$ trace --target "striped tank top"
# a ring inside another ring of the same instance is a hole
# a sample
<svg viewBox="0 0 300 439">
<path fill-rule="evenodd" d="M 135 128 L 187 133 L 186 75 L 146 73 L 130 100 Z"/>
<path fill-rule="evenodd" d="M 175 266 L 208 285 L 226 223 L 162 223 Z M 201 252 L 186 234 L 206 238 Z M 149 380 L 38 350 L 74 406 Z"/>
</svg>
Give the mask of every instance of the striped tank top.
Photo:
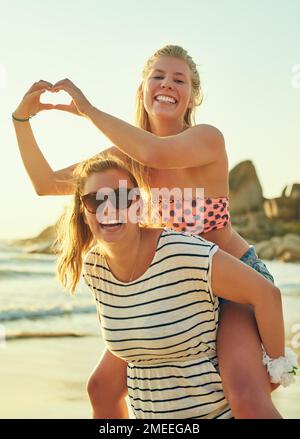
<svg viewBox="0 0 300 439">
<path fill-rule="evenodd" d="M 218 298 L 213 295 L 210 286 L 210 277 L 213 254 L 217 251 L 218 246 L 197 236 L 164 228 L 159 238 L 154 257 L 151 264 L 143 275 L 131 282 L 125 283 L 116 279 L 110 270 L 104 258 L 95 247 L 88 253 L 84 261 L 83 274 L 85 281 L 93 293 L 101 326 L 102 336 L 109 350 L 115 355 L 127 362 L 127 379 L 128 393 L 133 412 L 136 418 L 180 418 L 232 418 L 231 410 L 225 398 L 219 373 L 216 352 L 216 341 L 219 307 Z"/>
</svg>

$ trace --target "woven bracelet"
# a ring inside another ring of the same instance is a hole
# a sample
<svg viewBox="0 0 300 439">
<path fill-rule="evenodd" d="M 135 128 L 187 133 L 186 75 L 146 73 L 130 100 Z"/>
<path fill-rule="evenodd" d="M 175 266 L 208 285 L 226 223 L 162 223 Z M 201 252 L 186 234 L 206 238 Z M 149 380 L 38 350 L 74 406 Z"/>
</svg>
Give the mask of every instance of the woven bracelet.
<svg viewBox="0 0 300 439">
<path fill-rule="evenodd" d="M 35 116 L 35 115 L 28 116 L 30 117 L 25 119 L 17 118 L 15 117 L 13 113 L 12 112 L 12 116 L 13 120 L 20 122 L 26 122 L 30 120 L 31 118 Z"/>
</svg>

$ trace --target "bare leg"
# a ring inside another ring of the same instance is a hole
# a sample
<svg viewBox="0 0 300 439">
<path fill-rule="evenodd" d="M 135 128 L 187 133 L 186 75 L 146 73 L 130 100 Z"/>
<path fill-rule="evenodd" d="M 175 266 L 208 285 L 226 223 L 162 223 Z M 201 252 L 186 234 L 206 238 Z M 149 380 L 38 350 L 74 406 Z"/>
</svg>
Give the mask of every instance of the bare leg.
<svg viewBox="0 0 300 439">
<path fill-rule="evenodd" d="M 106 349 L 100 361 L 89 378 L 87 385 L 87 389 L 92 406 L 94 419 L 125 419 L 129 417 L 125 398 L 127 394 L 127 363 L 114 355 L 110 351 Z"/>
<path fill-rule="evenodd" d="M 274 406 L 271 397 L 271 388 L 269 378 L 265 368 L 262 363 L 261 341 L 259 336 L 253 311 L 250 306 L 242 305 L 229 302 L 221 305 L 219 331 L 218 329 L 217 346 L 221 378 L 222 378 L 225 395 L 231 407 L 234 417 L 238 419 L 275 419 L 282 418 Z"/>
</svg>

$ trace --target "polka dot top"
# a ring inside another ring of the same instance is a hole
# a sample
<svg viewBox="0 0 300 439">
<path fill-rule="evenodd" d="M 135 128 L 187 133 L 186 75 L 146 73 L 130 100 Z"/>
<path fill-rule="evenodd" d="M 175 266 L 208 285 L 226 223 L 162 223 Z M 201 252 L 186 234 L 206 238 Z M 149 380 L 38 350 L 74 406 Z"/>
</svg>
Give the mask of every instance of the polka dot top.
<svg viewBox="0 0 300 439">
<path fill-rule="evenodd" d="M 195 198 L 182 202 L 172 199 L 170 200 L 169 204 L 160 198 L 159 204 L 159 218 L 163 225 L 177 231 L 186 232 L 196 235 L 205 233 L 225 227 L 230 222 L 229 205 L 228 197 L 223 197 L 215 198 L 210 197 L 206 198 Z"/>
</svg>

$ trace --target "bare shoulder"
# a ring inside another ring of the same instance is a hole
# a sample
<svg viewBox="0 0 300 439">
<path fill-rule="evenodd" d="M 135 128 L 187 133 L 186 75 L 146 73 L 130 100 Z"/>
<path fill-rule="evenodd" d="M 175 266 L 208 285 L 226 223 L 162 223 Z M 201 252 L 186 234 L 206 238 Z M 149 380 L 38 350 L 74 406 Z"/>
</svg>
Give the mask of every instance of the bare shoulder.
<svg viewBox="0 0 300 439">
<path fill-rule="evenodd" d="M 216 159 L 209 165 L 215 165 L 219 166 L 220 163 L 223 167 L 224 163 L 228 161 L 224 137 L 222 133 L 219 129 L 214 126 L 207 124 L 199 124 L 190 128 L 191 132 L 193 129 L 193 135 L 196 143 L 206 148 L 206 151 L 213 155 Z"/>
<path fill-rule="evenodd" d="M 206 138 L 216 142 L 217 143 L 221 144 L 221 145 L 225 143 L 223 133 L 216 127 L 212 125 L 206 124 L 199 124 L 194 126 L 190 129 L 192 130 L 196 133 L 202 136 L 205 136 Z"/>
</svg>

